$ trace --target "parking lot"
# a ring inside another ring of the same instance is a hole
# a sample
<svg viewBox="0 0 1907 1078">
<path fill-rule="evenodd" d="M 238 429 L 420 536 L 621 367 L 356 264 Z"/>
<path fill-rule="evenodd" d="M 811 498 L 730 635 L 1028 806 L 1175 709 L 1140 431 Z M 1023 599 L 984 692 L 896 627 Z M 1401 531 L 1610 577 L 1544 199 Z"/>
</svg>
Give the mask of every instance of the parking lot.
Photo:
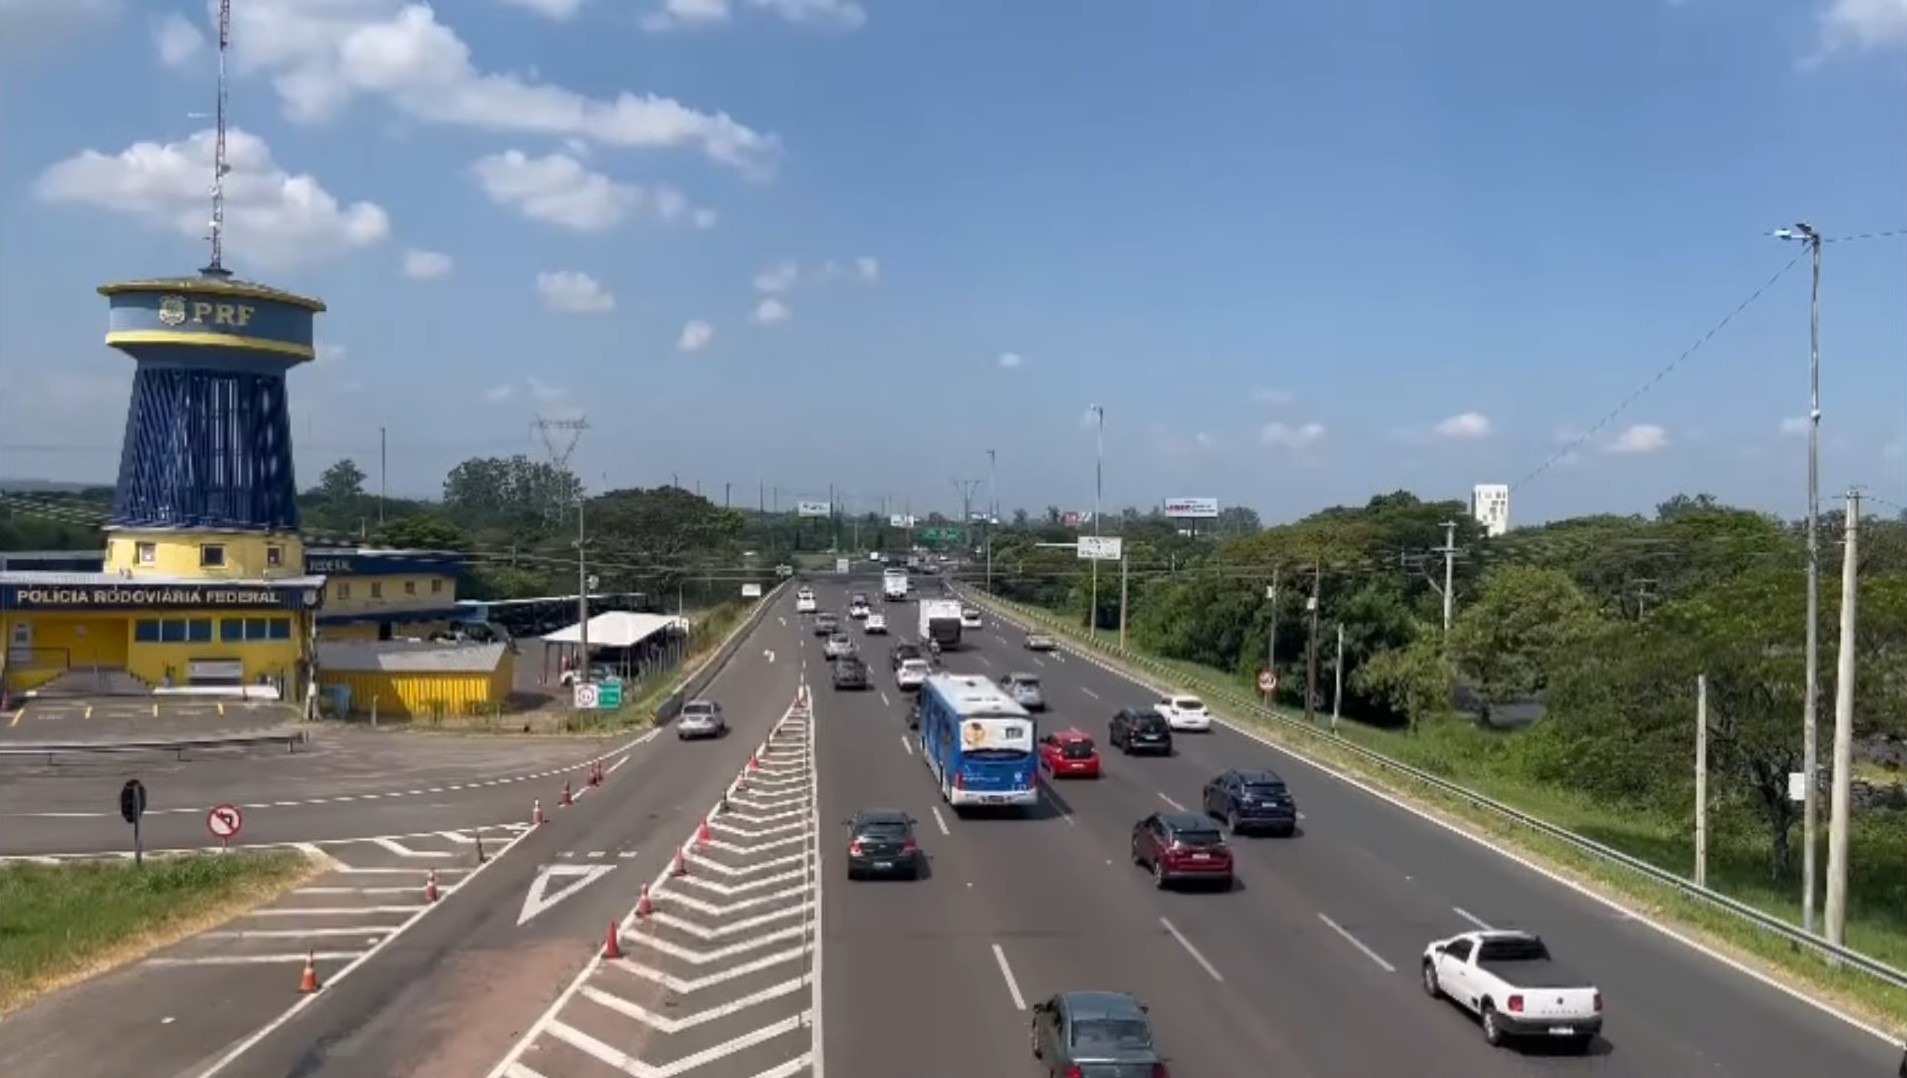
<svg viewBox="0 0 1907 1078">
<path fill-rule="evenodd" d="M 65 697 L 42 700 L 14 701 L 15 706 L 0 715 L 0 746 L 51 741 L 81 742 L 206 737 L 243 731 L 275 729 L 302 718 L 298 707 L 276 702 L 111 696 L 92 698 Z"/>
</svg>

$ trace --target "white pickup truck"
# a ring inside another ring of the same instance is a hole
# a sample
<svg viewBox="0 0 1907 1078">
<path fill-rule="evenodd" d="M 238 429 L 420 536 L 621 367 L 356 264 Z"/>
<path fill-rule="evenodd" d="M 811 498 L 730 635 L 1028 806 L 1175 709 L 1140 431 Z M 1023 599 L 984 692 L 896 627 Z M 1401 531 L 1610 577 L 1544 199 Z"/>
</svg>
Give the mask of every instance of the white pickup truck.
<svg viewBox="0 0 1907 1078">
<path fill-rule="evenodd" d="M 1603 999 L 1599 989 L 1557 965 L 1540 937 L 1520 931 L 1481 931 L 1467 933 L 1431 943 L 1424 953 L 1421 972 L 1424 989 L 1431 997 L 1451 999 L 1477 1016 L 1487 1043 L 1497 1047 L 1514 1038 L 1540 1039 L 1563 1042 L 1578 1050 L 1587 1050 L 1603 1026 Z"/>
</svg>

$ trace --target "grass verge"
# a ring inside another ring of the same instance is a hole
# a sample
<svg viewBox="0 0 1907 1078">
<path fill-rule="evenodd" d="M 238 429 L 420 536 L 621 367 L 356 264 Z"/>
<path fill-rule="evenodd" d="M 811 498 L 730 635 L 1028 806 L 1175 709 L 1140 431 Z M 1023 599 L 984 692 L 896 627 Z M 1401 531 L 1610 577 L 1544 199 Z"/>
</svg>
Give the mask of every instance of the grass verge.
<svg viewBox="0 0 1907 1078">
<path fill-rule="evenodd" d="M 13 1012 L 39 996 L 134 961 L 276 897 L 323 870 L 317 862 L 295 852 L 243 851 L 148 858 L 142 869 L 125 860 L 71 861 L 58 864 L 17 863 L 0 867 L 0 1014 Z"/>
<path fill-rule="evenodd" d="M 1126 661 L 1102 634 L 1099 639 L 1051 612 L 979 593 L 976 599 L 1024 623 L 1060 636 L 1148 684 L 1166 684 L 1200 693 L 1227 719 L 1408 802 L 1442 820 L 1506 848 L 1566 878 L 1624 904 L 1750 966 L 1889 1031 L 1907 1028 L 1907 993 L 1854 971 L 1829 967 L 1822 959 L 1714 906 L 1529 829 L 1361 757 L 1308 730 L 1265 719 L 1248 708 L 1249 689 L 1212 668 L 1132 652 L 1140 662 Z M 1693 858 L 1688 826 L 1520 780 L 1504 771 L 1504 738 L 1455 722 L 1432 725 L 1414 736 L 1343 722 L 1337 732 L 1348 741 L 1461 785 L 1545 821 L 1674 871 L 1689 872 Z M 1726 830 L 1710 839 L 1709 886 L 1789 921 L 1798 921 L 1798 898 L 1768 880 L 1765 836 Z M 1896 903 L 1889 909 L 1870 892 L 1859 907 L 1851 900 L 1847 935 L 1849 946 L 1895 966 L 1907 964 L 1907 935 Z M 1902 847 L 1898 828 L 1876 828 L 1856 837 L 1857 855 L 1897 867 L 1903 859 L 1889 852 Z"/>
</svg>

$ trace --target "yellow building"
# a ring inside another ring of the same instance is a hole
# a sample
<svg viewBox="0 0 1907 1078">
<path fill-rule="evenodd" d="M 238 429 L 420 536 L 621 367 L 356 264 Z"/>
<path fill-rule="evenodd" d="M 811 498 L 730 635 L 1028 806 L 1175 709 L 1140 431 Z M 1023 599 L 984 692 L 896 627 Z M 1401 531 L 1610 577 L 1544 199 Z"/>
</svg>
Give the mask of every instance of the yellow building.
<svg viewBox="0 0 1907 1078">
<path fill-rule="evenodd" d="M 515 673 L 515 655 L 509 644 L 434 644 L 395 642 L 318 642 L 318 686 L 338 713 L 419 719 L 493 714 L 508 702 Z"/>
<path fill-rule="evenodd" d="M 462 616 L 457 604 L 457 588 L 465 567 L 462 556 L 454 552 L 314 547 L 307 552 L 306 573 L 328 578 L 318 630 L 320 642 L 425 639 L 448 630 Z"/>
</svg>

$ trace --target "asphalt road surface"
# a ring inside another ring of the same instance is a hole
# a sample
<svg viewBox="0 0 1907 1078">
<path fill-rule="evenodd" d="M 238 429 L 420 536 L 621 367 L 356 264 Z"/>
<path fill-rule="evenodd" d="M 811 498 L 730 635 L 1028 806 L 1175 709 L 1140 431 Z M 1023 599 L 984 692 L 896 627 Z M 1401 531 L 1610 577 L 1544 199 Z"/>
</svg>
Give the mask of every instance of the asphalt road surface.
<svg viewBox="0 0 1907 1078">
<path fill-rule="evenodd" d="M 511 787 L 526 816 L 533 790 L 541 795 L 549 822 L 537 828 L 495 830 L 488 862 L 475 862 L 474 830 L 441 832 L 427 824 L 395 841 L 402 853 L 374 839 L 339 850 L 323 845 L 344 867 L 280 904 L 293 911 L 244 918 L 224 931 L 284 931 L 282 936 L 201 937 L 148 961 L 50 998 L 10 1019 L 0 1046 L 0 1072 L 15 1076 L 127 1073 L 245 1076 L 374 1075 L 463 1078 L 485 1073 L 510 1051 L 599 950 L 608 925 L 625 916 L 645 882 L 667 867 L 682 836 L 692 831 L 790 705 L 801 673 L 797 630 L 770 615 L 714 682 L 709 694 L 723 703 L 734 733 L 723 741 L 681 743 L 666 733 L 618 758 L 601 788 L 578 787 L 575 806 L 557 807 L 561 784 L 555 776 Z M 314 996 L 297 994 L 302 955 L 316 950 L 325 987 Z M 439 869 L 440 901 L 428 905 L 418 896 L 431 867 Z M 499 855 L 494 844 L 519 836 Z"/>
<path fill-rule="evenodd" d="M 903 808 L 920 819 L 933 877 L 918 884 L 847 883 L 834 845 L 822 842 L 824 1061 L 834 1078 L 898 1074 L 1031 1074 L 1026 1006 L 1062 990 L 1127 989 L 1147 1002 L 1174 1075 L 1505 1075 L 1552 1072 L 1609 1075 L 1892 1075 L 1900 1049 L 1723 965 L 1521 866 L 1232 731 L 1180 735 L 1174 758 L 1106 757 L 1106 778 L 1049 784 L 1044 806 L 1029 819 L 959 818 L 943 803 L 905 728 L 903 704 L 876 643 L 872 692 L 816 692 L 822 821 L 868 806 Z M 1421 949 L 1432 939 L 1486 925 L 1540 931 L 1561 959 L 1596 979 L 1609 1001 L 1606 1034 L 1586 1057 L 1487 1048 L 1473 1019 L 1425 995 L 1417 981 Z M 1130 825 L 1150 812 L 1198 803 L 1203 783 L 1227 767 L 1271 767 L 1286 776 L 1304 814 L 1299 837 L 1237 841 L 1239 887 L 1228 894 L 1158 892 L 1129 858 Z M 950 672 L 998 676 L 1017 669 L 1040 674 L 1051 709 L 1041 727 L 1080 726 L 1104 744 L 1106 721 L 1118 707 L 1150 703 L 1154 693 L 1073 655 L 1027 653 L 1017 628 L 990 622 L 944 662 Z M 822 609 L 842 607 L 844 595 L 824 585 Z"/>
</svg>

